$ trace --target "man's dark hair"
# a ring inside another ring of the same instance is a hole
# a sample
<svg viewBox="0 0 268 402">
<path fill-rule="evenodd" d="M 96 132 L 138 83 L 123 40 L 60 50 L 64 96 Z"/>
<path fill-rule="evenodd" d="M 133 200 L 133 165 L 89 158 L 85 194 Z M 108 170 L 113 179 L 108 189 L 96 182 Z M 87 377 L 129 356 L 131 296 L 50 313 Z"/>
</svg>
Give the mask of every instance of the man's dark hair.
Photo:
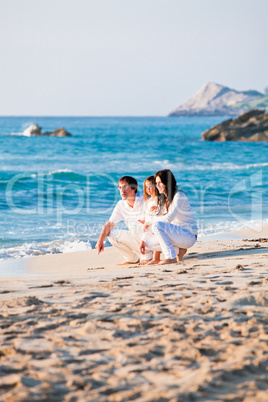
<svg viewBox="0 0 268 402">
<path fill-rule="evenodd" d="M 129 184 L 132 189 L 135 189 L 135 193 L 137 193 L 138 183 L 136 179 L 130 176 L 124 176 L 119 179 L 119 182 L 125 181 Z"/>
</svg>

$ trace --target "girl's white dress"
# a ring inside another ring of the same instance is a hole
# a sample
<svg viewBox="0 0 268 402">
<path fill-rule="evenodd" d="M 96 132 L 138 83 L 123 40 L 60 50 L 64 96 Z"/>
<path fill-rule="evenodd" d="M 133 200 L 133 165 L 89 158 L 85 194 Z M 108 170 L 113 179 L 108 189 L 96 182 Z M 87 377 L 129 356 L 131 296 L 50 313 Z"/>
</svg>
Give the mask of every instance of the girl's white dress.
<svg viewBox="0 0 268 402">
<path fill-rule="evenodd" d="M 149 225 L 148 229 L 142 234 L 142 240 L 146 242 L 153 235 L 152 231 L 152 227 L 153 223 L 157 221 L 157 217 L 161 216 L 163 214 L 163 210 L 162 213 L 159 213 L 159 209 L 157 201 L 157 197 L 152 198 L 152 197 L 145 202 L 143 212 L 141 219 L 145 221 L 144 225 Z"/>
</svg>

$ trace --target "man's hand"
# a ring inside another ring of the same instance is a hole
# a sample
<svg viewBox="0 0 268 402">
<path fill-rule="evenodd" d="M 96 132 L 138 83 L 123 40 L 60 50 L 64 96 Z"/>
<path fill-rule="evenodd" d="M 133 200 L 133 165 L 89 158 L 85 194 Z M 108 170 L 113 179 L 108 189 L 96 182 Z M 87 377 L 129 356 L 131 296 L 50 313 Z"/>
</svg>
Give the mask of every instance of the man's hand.
<svg viewBox="0 0 268 402">
<path fill-rule="evenodd" d="M 98 255 L 103 251 L 104 251 L 104 241 L 111 231 L 115 225 L 114 223 L 108 221 L 103 227 L 100 235 L 95 247 L 97 251 Z"/>
<path fill-rule="evenodd" d="M 146 246 L 144 241 L 141 241 L 140 246 L 140 253 L 144 255 L 145 253 L 145 248 Z"/>
<path fill-rule="evenodd" d="M 98 241 L 95 247 L 97 251 L 98 255 L 103 251 L 104 251 L 104 242 L 102 241 Z"/>
</svg>

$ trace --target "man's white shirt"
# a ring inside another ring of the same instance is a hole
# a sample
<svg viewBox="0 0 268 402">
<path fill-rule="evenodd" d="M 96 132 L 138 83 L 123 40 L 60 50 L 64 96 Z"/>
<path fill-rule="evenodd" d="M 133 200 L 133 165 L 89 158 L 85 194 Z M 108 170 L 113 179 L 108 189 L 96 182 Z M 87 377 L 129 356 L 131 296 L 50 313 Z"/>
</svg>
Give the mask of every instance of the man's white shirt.
<svg viewBox="0 0 268 402">
<path fill-rule="evenodd" d="M 123 221 L 131 232 L 138 229 L 140 231 L 142 224 L 138 221 L 141 217 L 143 213 L 144 203 L 144 197 L 140 195 L 135 195 L 135 202 L 133 208 L 128 204 L 127 200 L 120 200 L 116 205 L 109 220 L 109 222 L 116 224 Z"/>
</svg>

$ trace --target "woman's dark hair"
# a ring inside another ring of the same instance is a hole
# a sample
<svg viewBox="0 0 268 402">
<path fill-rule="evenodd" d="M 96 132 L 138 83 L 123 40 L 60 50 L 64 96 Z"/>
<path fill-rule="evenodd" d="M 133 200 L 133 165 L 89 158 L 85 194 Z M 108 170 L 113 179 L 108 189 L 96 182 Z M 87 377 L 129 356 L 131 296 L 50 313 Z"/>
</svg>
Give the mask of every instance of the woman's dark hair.
<svg viewBox="0 0 268 402">
<path fill-rule="evenodd" d="M 162 208 L 165 202 L 166 204 L 167 210 L 168 210 L 171 203 L 177 191 L 178 191 L 176 179 L 171 171 L 167 169 L 165 169 L 157 172 L 156 172 L 154 177 L 156 181 L 157 176 L 158 177 L 159 177 L 161 181 L 165 186 L 165 199 L 164 201 L 163 197 L 159 197 L 159 204 L 160 208 Z"/>
<path fill-rule="evenodd" d="M 137 193 L 138 185 L 137 180 L 134 178 L 130 176 L 124 176 L 119 179 L 119 182 L 125 181 L 129 184 L 132 189 L 135 189 L 135 193 Z"/>
</svg>

